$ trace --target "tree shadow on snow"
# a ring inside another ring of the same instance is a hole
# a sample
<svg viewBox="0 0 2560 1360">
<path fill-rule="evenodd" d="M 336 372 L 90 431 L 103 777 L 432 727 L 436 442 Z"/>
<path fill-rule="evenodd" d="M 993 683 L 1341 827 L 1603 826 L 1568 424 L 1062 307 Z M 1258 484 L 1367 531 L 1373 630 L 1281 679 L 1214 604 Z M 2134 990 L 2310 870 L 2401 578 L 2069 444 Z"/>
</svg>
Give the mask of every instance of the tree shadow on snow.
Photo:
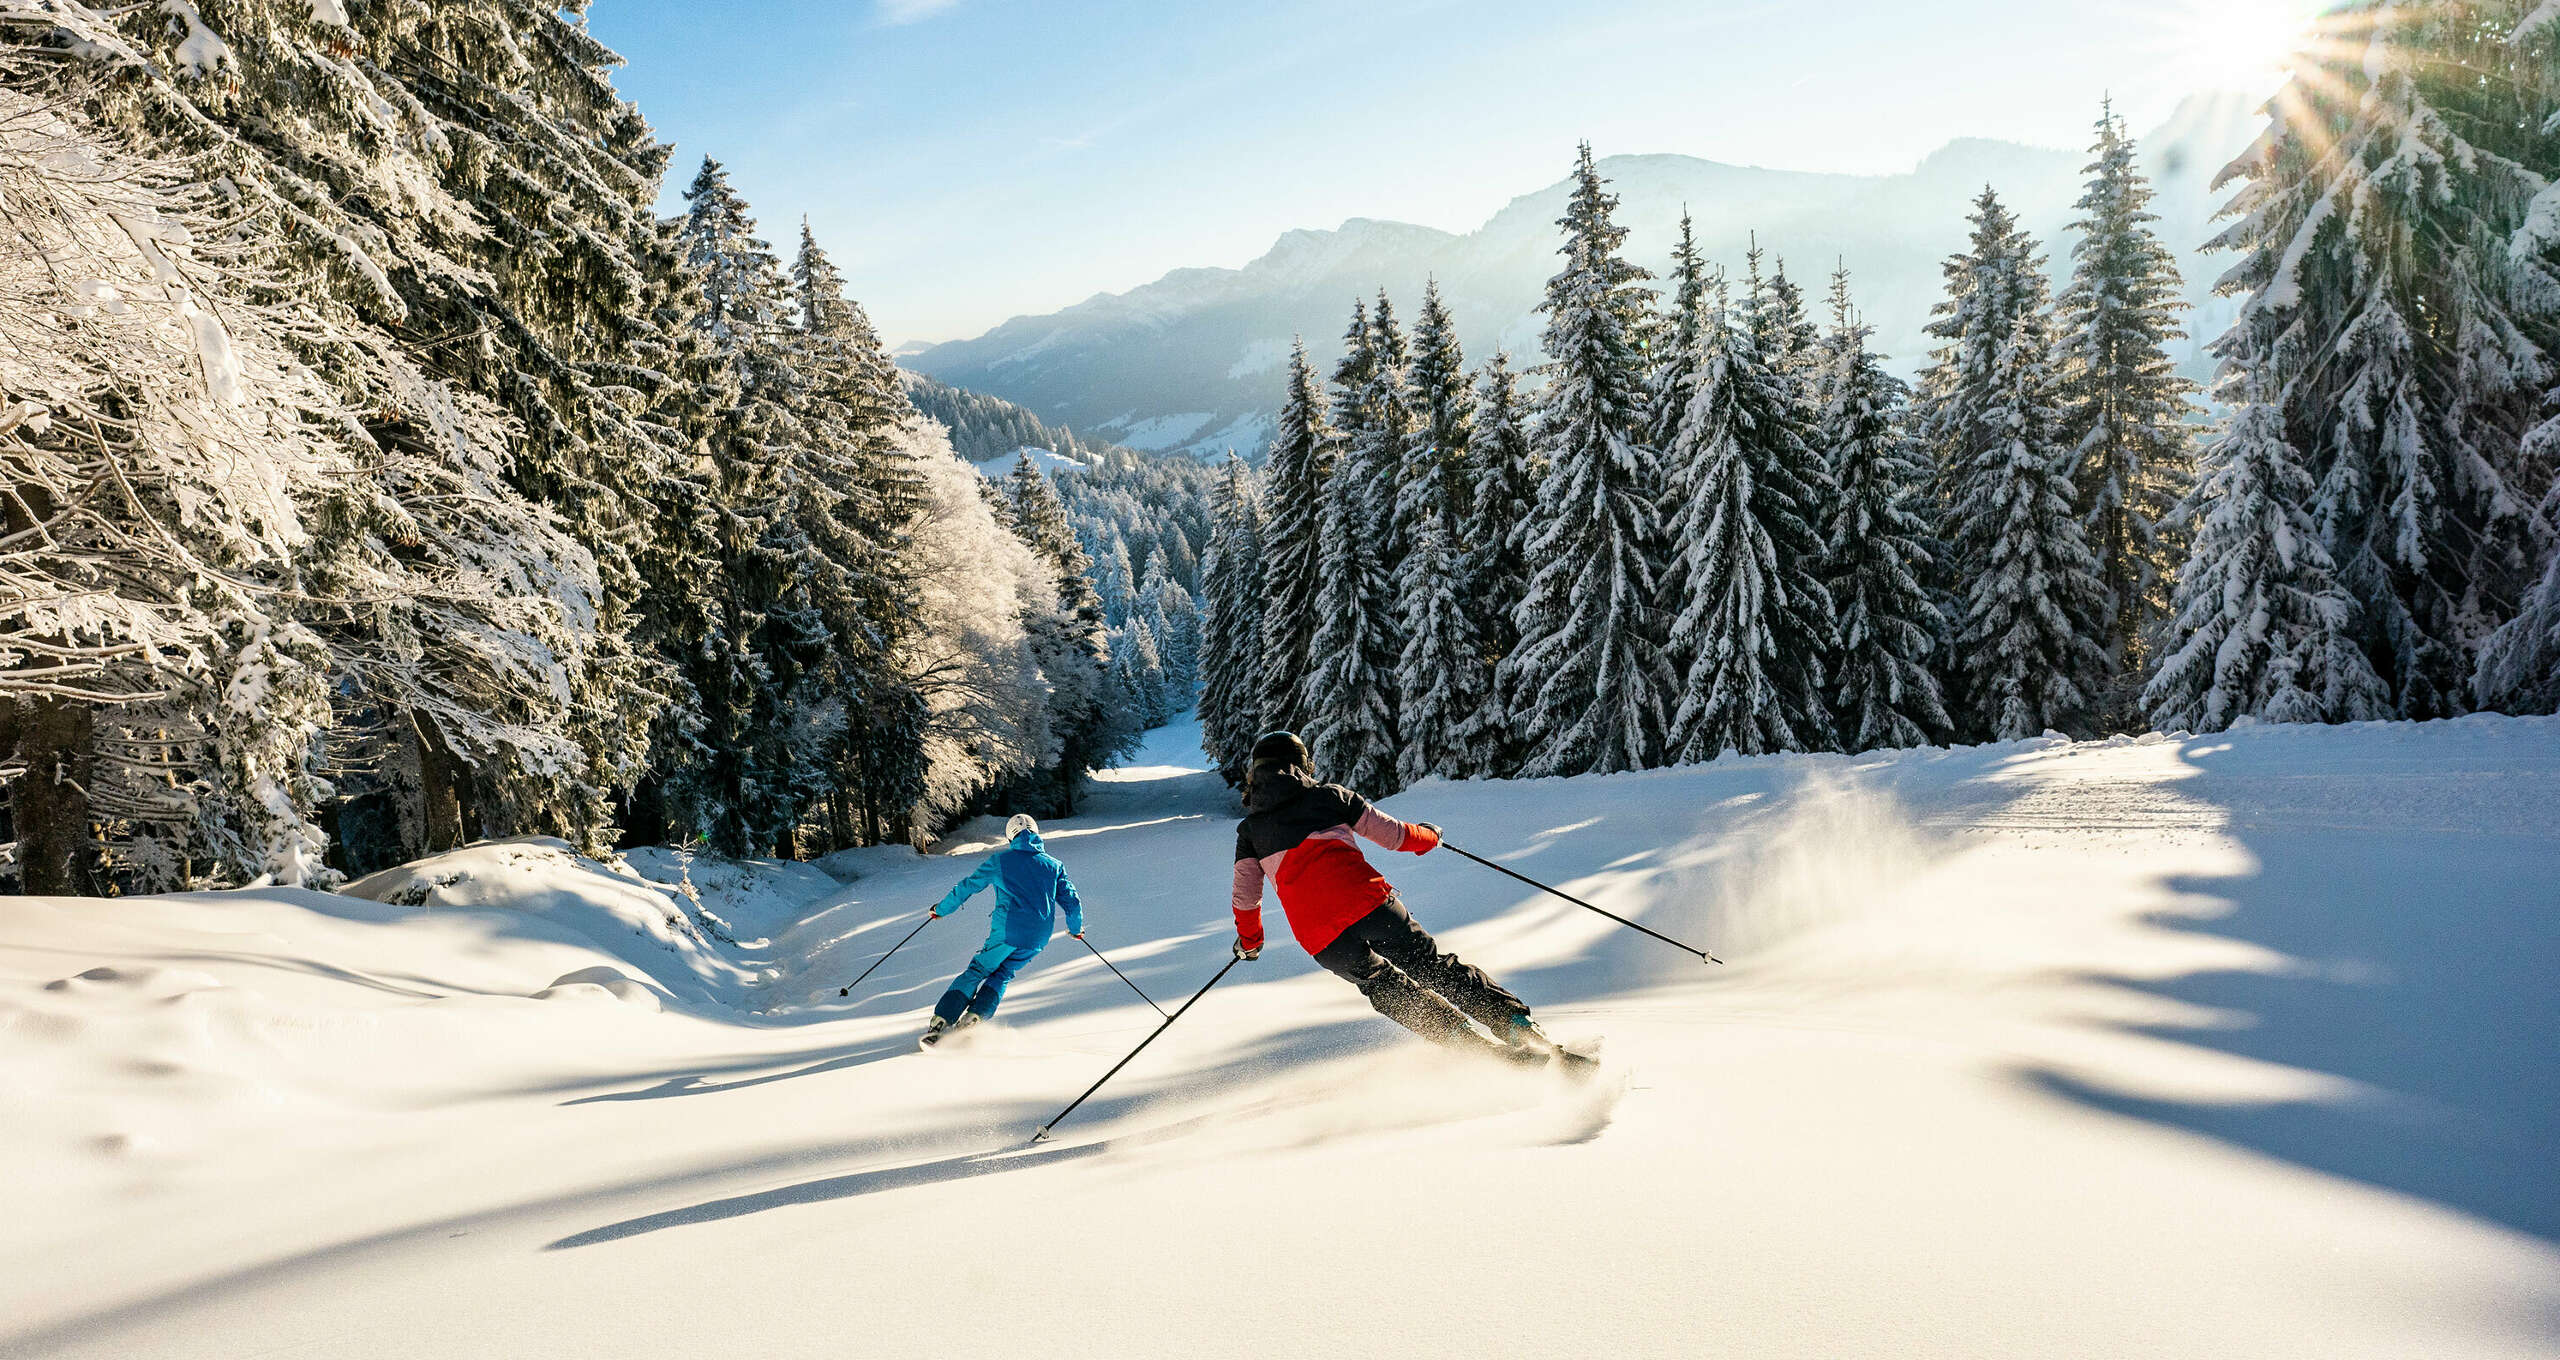
<svg viewBox="0 0 2560 1360">
<path fill-rule="evenodd" d="M 915 1049 L 912 1042 L 890 1041 L 873 1044 L 785 1071 L 776 1071 L 731 1081 L 713 1080 L 718 1073 L 774 1065 L 771 1055 L 761 1055 L 752 1061 L 664 1077 L 657 1085 L 635 1089 L 611 1091 L 562 1100 L 560 1106 L 573 1106 L 731 1092 L 859 1067 Z"/>
<path fill-rule="evenodd" d="M 2359 814 L 2358 807 L 2298 803 L 2309 783 L 2216 768 L 2229 747 L 2198 741 L 2185 754 L 2206 773 L 2180 787 L 2229 811 L 2229 833 L 2256 859 L 2255 872 L 2226 878 L 2169 880 L 2170 887 L 2216 906 L 2153 916 L 2150 925 L 2260 945 L 2283 960 L 2266 970 L 2210 969 L 2161 980 L 2108 975 L 2091 979 L 2205 1009 L 2206 1019 L 2127 1026 L 2133 1032 L 2349 1082 L 2336 1096 L 2258 1101 L 2174 1099 L 2108 1087 L 2056 1069 L 2019 1074 L 2039 1089 L 2103 1110 L 2209 1136 L 2327 1174 L 2416 1197 L 2555 1243 L 2560 1236 L 2560 941 L 2560 835 L 2535 833 L 2530 816 L 2504 830 L 2408 824 L 2426 808 L 2427 782 L 2466 776 L 2443 768 L 2410 775 L 2365 773 L 2356 786 L 2365 807 L 2390 807 L 2389 815 Z M 2552 783 L 2538 780 L 2519 796 L 2547 797 Z"/>
<path fill-rule="evenodd" d="M 1358 1018 L 1304 1026 L 1269 1037 L 1218 1067 L 1129 1079 L 1125 1089 L 1093 1094 L 1046 1144 L 1029 1141 L 1043 1120 L 1059 1113 L 1073 1093 L 1060 1092 L 1049 1105 L 1014 1100 L 997 1120 L 900 1141 L 903 1148 L 967 1140 L 980 1144 L 972 1150 L 924 1161 L 869 1167 L 639 1215 L 564 1236 L 545 1245 L 551 1252 L 601 1245 L 651 1233 L 883 1193 L 1030 1170 L 1143 1148 L 1173 1145 L 1199 1134 L 1223 1134 L 1228 1140 L 1203 1149 L 1201 1156 L 1229 1157 L 1240 1142 L 1254 1154 L 1508 1117 L 1530 1117 L 1514 1134 L 1535 1145 L 1588 1144 L 1606 1131 L 1618 1090 L 1606 1085 L 1557 1087 L 1551 1074 L 1522 1072 L 1477 1059 L 1448 1056 L 1442 1072 L 1459 1078 L 1441 1100 L 1414 1100 L 1402 1079 L 1414 1069 L 1406 1037 Z M 1393 1070 L 1326 1078 L 1321 1088 L 1300 1085 L 1267 1092 L 1272 1079 L 1322 1061 L 1357 1058 L 1370 1052 L 1389 1060 Z M 1086 1131 L 1140 1119 L 1153 1105 L 1219 1101 L 1202 1113 L 1088 1140 Z M 1383 1097 L 1363 1106 L 1363 1094 Z"/>
</svg>

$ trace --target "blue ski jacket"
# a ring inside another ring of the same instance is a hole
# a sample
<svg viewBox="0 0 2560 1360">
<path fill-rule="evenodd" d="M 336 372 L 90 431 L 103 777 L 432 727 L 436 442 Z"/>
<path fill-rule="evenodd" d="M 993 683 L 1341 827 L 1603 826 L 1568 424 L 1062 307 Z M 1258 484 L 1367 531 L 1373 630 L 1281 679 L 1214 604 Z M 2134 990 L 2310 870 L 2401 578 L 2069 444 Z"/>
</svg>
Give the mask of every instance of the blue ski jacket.
<svg viewBox="0 0 2560 1360">
<path fill-rule="evenodd" d="M 1083 912 L 1080 899 L 1060 862 L 1046 854 L 1039 834 L 1027 831 L 1015 837 L 1007 848 L 992 854 L 933 909 L 936 916 L 947 916 L 981 890 L 994 885 L 996 906 L 989 936 L 990 945 L 1000 942 L 1019 948 L 1044 948 L 1053 934 L 1057 910 L 1063 908 L 1069 933 L 1083 932 Z"/>
</svg>

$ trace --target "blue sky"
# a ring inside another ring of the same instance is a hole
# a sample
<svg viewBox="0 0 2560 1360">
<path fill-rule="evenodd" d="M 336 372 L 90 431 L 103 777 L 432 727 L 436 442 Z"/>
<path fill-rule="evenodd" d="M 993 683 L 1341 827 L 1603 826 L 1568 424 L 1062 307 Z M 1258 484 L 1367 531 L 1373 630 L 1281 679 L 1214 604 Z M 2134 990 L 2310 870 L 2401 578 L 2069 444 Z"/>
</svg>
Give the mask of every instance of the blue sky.
<svg viewBox="0 0 2560 1360">
<path fill-rule="evenodd" d="M 1368 215 L 1469 231 L 1514 197 L 1562 177 L 1580 138 L 1604 154 L 1670 152 L 1795 170 L 1900 171 L 1958 135 L 2081 146 L 2101 93 L 2111 91 L 2138 128 L 2165 116 L 2184 93 L 2239 84 L 2271 88 L 2282 35 L 2308 0 L 1630 0 L 1237 0 L 1205 4 L 1152 0 L 595 0 L 590 27 L 630 60 L 618 82 L 680 150 L 671 188 L 681 190 L 706 152 L 728 163 L 770 238 L 785 239 L 805 212 L 892 341 L 954 338 L 1193 265 L 1242 265 L 1284 231 Z"/>
</svg>

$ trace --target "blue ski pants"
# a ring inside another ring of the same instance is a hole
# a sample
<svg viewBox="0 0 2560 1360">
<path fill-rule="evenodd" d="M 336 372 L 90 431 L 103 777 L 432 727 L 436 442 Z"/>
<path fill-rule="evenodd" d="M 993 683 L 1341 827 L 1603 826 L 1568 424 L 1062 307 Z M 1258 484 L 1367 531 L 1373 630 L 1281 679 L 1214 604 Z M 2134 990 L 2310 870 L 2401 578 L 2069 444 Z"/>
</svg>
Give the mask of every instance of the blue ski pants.
<svg viewBox="0 0 2560 1360">
<path fill-rule="evenodd" d="M 936 1005 L 935 1014 L 947 1022 L 956 1021 L 964 1009 L 975 1011 L 982 1018 L 992 1017 L 1013 977 L 1045 947 L 1013 946 L 998 939 L 977 953 Z"/>
</svg>

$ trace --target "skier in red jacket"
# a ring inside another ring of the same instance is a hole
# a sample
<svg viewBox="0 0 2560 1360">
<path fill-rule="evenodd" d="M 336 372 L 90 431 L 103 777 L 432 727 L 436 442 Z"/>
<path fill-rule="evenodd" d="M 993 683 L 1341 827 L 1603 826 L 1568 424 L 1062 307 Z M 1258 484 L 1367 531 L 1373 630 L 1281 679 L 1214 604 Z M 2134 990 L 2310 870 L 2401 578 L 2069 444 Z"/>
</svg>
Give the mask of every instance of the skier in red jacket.
<svg viewBox="0 0 2560 1360">
<path fill-rule="evenodd" d="M 1233 891 L 1237 957 L 1256 959 L 1264 942 L 1260 905 L 1266 880 L 1275 888 L 1294 936 L 1324 968 L 1356 985 L 1379 1013 L 1432 1041 L 1455 1047 L 1485 1049 L 1528 1063 L 1548 1062 L 1562 1052 L 1531 1017 L 1527 1005 L 1480 970 L 1441 950 L 1356 845 L 1355 834 L 1390 850 L 1426 855 L 1441 843 L 1436 826 L 1399 822 L 1346 788 L 1316 783 L 1307 746 L 1293 733 L 1276 732 L 1261 737 L 1253 747 L 1246 797 L 1248 814 L 1239 825 Z M 1470 1021 L 1496 1036 L 1488 1040 Z"/>
</svg>

